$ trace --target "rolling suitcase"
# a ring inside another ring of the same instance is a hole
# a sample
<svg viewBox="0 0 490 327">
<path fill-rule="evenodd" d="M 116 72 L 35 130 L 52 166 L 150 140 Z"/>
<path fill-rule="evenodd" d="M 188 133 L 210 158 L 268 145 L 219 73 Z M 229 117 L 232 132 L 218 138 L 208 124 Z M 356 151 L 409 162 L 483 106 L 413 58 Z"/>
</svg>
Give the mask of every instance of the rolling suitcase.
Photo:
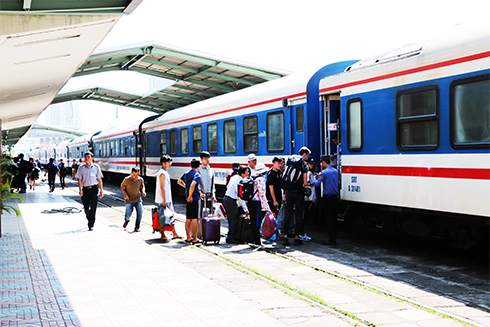
<svg viewBox="0 0 490 327">
<path fill-rule="evenodd" d="M 238 217 L 237 227 L 235 235 L 235 240 L 239 241 L 241 243 L 252 243 L 253 239 L 253 228 L 251 220 L 249 215 L 245 215 L 243 214 Z"/>
<path fill-rule="evenodd" d="M 209 242 L 214 242 L 214 244 L 219 244 L 221 236 L 220 233 L 220 218 L 213 214 L 212 211 L 207 209 L 207 201 L 202 201 L 203 205 L 203 209 L 202 212 L 203 216 L 201 220 L 201 231 L 202 241 L 205 246 Z"/>
</svg>

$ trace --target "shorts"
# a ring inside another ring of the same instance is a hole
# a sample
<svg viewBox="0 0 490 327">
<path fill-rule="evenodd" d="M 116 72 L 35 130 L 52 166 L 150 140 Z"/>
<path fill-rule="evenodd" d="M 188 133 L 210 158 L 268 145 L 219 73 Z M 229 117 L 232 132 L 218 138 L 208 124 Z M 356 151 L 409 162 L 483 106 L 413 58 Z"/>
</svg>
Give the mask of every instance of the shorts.
<svg viewBox="0 0 490 327">
<path fill-rule="evenodd" d="M 195 219 L 200 218 L 200 200 L 193 200 L 193 202 L 187 202 L 186 205 L 186 218 L 189 219 Z"/>
</svg>

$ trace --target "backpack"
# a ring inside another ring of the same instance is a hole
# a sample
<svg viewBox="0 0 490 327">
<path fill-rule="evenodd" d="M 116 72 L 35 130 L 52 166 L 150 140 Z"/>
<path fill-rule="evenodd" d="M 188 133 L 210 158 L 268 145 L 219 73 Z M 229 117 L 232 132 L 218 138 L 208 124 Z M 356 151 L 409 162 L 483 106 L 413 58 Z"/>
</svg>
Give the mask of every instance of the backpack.
<svg viewBox="0 0 490 327">
<path fill-rule="evenodd" d="M 237 191 L 238 195 L 242 200 L 247 201 L 251 200 L 255 194 L 254 189 L 254 179 L 249 177 L 243 179 L 238 183 L 238 187 Z"/>
<path fill-rule="evenodd" d="M 287 191 L 292 190 L 296 188 L 295 186 L 298 182 L 302 176 L 303 163 L 302 156 L 294 155 L 288 158 L 286 167 L 283 172 L 281 178 L 281 188 Z"/>
</svg>

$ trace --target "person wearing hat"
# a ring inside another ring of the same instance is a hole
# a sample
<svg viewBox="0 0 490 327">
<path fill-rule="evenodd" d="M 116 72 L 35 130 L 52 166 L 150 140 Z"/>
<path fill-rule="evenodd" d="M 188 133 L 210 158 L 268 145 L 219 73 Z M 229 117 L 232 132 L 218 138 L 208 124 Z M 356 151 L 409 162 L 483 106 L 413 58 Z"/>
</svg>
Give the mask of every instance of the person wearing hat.
<svg viewBox="0 0 490 327">
<path fill-rule="evenodd" d="M 95 220 L 97 204 L 97 195 L 99 195 L 101 199 L 103 196 L 103 188 L 102 181 L 103 175 L 99 166 L 93 162 L 93 153 L 89 151 L 84 154 L 85 163 L 81 164 L 78 169 L 75 178 L 78 178 L 79 193 L 82 199 L 82 201 L 88 224 L 89 231 L 93 230 Z"/>
<path fill-rule="evenodd" d="M 254 182 L 254 196 L 252 200 L 248 202 L 247 206 L 249 210 L 251 219 L 253 226 L 253 240 L 256 245 L 261 245 L 260 236 L 260 227 L 265 216 L 266 212 L 271 211 L 269 204 L 267 200 L 266 191 L 266 183 L 265 176 L 268 170 L 264 163 L 258 163 L 255 167 L 255 171 L 253 176 Z M 259 207 L 259 202 L 260 204 L 260 210 Z"/>
<path fill-rule="evenodd" d="M 253 175 L 255 171 L 255 168 L 257 164 L 257 158 L 255 154 L 251 153 L 252 154 L 249 154 L 247 158 L 248 162 L 248 166 L 250 171 L 250 176 L 254 176 Z"/>
<path fill-rule="evenodd" d="M 233 176 L 238 174 L 238 170 L 240 166 L 240 163 L 233 163 L 232 166 L 232 170 L 226 177 L 225 187 L 227 187 L 232 176 Z"/>
<path fill-rule="evenodd" d="M 323 245 L 335 245 L 337 236 L 337 216 L 339 204 L 338 199 L 339 192 L 338 183 L 339 174 L 337 170 L 330 165 L 330 156 L 323 156 L 321 159 L 322 171 L 315 181 L 315 186 L 323 185 L 323 191 L 320 199 L 317 195 L 320 206 L 325 210 L 323 210 L 326 214 L 329 237 L 328 241 L 324 242 Z"/>
</svg>

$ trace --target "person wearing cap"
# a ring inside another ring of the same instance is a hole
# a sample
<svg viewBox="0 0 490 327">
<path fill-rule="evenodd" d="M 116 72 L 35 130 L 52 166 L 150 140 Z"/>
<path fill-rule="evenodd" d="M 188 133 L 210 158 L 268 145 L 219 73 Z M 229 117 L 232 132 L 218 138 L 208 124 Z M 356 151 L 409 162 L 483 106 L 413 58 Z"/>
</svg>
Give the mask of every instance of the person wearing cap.
<svg viewBox="0 0 490 327">
<path fill-rule="evenodd" d="M 215 186 L 214 179 L 215 175 L 214 171 L 210 166 L 210 154 L 208 151 L 204 151 L 200 154 L 201 164 L 197 171 L 201 177 L 199 185 L 199 191 L 201 198 L 208 202 L 206 203 L 206 207 L 212 209 L 213 204 L 215 197 Z M 198 216 L 201 217 L 201 215 Z"/>
<path fill-rule="evenodd" d="M 268 170 L 264 163 L 258 163 L 255 167 L 255 171 L 253 176 L 254 182 L 254 196 L 251 201 L 247 204 L 252 222 L 253 226 L 252 233 L 253 231 L 253 240 L 256 245 L 261 245 L 260 236 L 260 227 L 265 216 L 266 212 L 271 211 L 266 195 L 266 183 L 265 176 Z M 260 211 L 259 208 L 259 202 L 260 204 Z"/>
<path fill-rule="evenodd" d="M 101 199 L 103 196 L 103 186 L 102 181 L 103 175 L 99 166 L 93 162 L 93 154 L 89 151 L 84 154 L 85 163 L 81 164 L 78 169 L 75 178 L 78 178 L 79 193 L 82 199 L 82 201 L 88 224 L 89 231 L 93 230 L 96 215 L 97 201 L 98 193 Z"/>
<path fill-rule="evenodd" d="M 322 170 L 321 174 L 316 177 L 315 186 L 323 185 L 323 191 L 320 199 L 319 200 L 320 205 L 326 213 L 327 223 L 327 228 L 329 233 L 329 237 L 328 241 L 321 243 L 324 245 L 335 245 L 337 236 L 337 216 L 339 204 L 338 199 L 339 191 L 338 184 L 339 172 L 330 165 L 330 156 L 323 156 L 321 159 Z"/>
<path fill-rule="evenodd" d="M 257 158 L 255 154 L 251 153 L 252 154 L 249 154 L 247 158 L 248 162 L 248 166 L 250 171 L 250 176 L 254 176 L 253 175 L 255 171 L 255 168 L 257 164 Z"/>
<path fill-rule="evenodd" d="M 227 187 L 230 180 L 232 176 L 237 175 L 238 173 L 238 168 L 240 167 L 240 163 L 233 163 L 232 166 L 232 170 L 226 177 L 225 187 Z"/>
<path fill-rule="evenodd" d="M 141 195 L 146 198 L 145 186 L 143 178 L 139 176 L 140 169 L 137 167 L 133 167 L 131 171 L 131 175 L 126 177 L 123 181 L 120 186 L 123 193 L 126 207 L 123 228 L 126 228 L 129 223 L 131 215 L 134 208 L 136 211 L 136 220 L 135 225 L 134 232 L 139 232 L 143 211 L 142 199 Z"/>
</svg>

